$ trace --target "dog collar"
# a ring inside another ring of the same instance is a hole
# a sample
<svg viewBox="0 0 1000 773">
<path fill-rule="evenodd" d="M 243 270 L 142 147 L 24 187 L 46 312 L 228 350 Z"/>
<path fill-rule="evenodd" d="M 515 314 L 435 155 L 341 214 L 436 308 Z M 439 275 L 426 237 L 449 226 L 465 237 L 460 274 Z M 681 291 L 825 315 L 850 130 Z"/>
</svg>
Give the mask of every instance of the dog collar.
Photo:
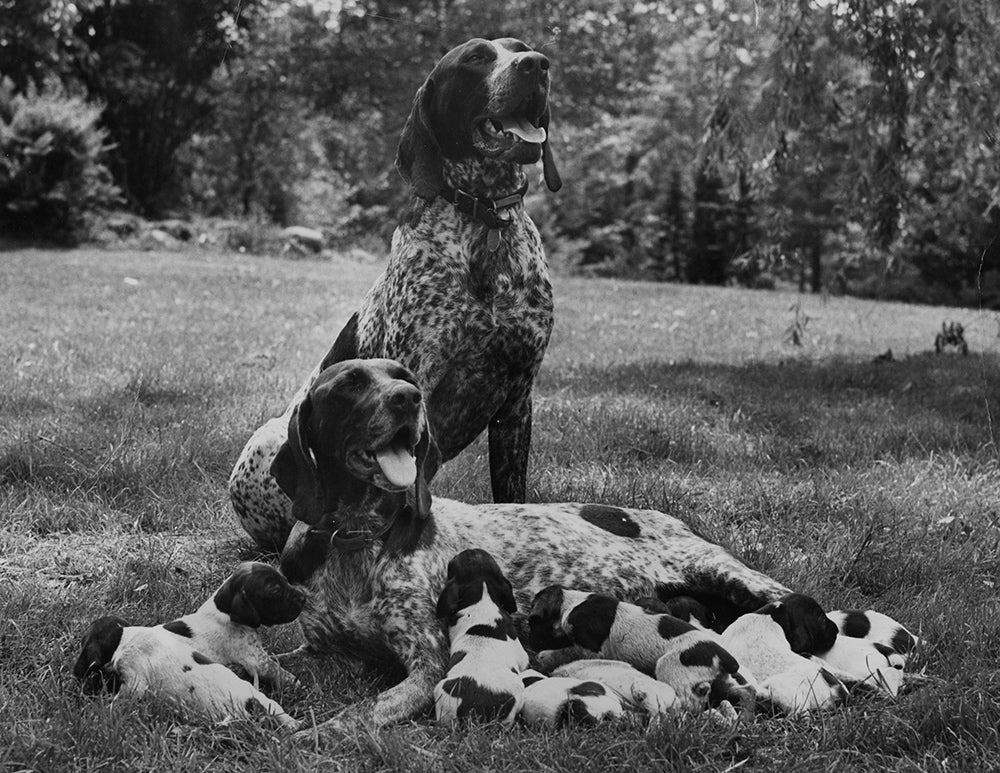
<svg viewBox="0 0 1000 773">
<path fill-rule="evenodd" d="M 335 529 L 332 533 L 330 538 L 331 544 L 339 550 L 347 552 L 353 552 L 370 547 L 383 538 L 388 532 L 392 526 L 391 522 L 377 533 L 367 529 Z"/>
<path fill-rule="evenodd" d="M 523 198 L 528 189 L 528 185 L 526 181 L 521 188 L 512 194 L 495 199 L 475 195 L 461 189 L 444 186 L 439 195 L 454 206 L 459 211 L 488 226 L 487 247 L 491 253 L 499 246 L 501 231 L 512 225 L 512 218 L 501 216 L 505 212 L 523 204 Z"/>
</svg>

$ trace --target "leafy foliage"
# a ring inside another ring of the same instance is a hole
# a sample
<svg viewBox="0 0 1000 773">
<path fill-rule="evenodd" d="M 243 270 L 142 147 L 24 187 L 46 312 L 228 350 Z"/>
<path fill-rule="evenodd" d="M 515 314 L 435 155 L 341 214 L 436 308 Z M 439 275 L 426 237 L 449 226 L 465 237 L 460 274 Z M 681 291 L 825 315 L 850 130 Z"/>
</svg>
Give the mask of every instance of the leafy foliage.
<svg viewBox="0 0 1000 773">
<path fill-rule="evenodd" d="M 32 87 L 25 96 L 14 96 L 12 83 L 8 80 L 0 83 L 0 228 L 17 234 L 53 237 L 62 241 L 73 242 L 85 235 L 88 217 L 95 211 L 108 207 L 118 199 L 118 191 L 101 159 L 105 151 L 107 132 L 97 126 L 100 110 L 76 97 L 69 97 L 56 90 L 37 93 Z"/>
</svg>

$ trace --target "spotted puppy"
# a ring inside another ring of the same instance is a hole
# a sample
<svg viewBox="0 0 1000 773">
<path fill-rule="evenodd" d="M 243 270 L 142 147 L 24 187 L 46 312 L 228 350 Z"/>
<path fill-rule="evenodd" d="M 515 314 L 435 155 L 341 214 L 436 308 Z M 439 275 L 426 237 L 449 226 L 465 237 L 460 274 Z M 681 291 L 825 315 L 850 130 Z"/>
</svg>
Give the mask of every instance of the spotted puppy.
<svg viewBox="0 0 1000 773">
<path fill-rule="evenodd" d="M 434 685 L 444 677 L 449 649 L 433 603 L 447 579 L 447 564 L 454 555 L 473 546 L 487 551 L 505 568 L 519 604 L 528 607 L 535 593 L 551 583 L 573 583 L 581 590 L 634 598 L 654 593 L 716 598 L 748 612 L 786 596 L 790 591 L 778 581 L 747 566 L 721 546 L 695 533 L 680 519 L 658 511 L 573 503 L 472 505 L 430 496 L 423 469 L 430 438 L 417 378 L 397 362 L 385 360 L 351 360 L 326 368 L 290 421 L 288 446 L 276 457 L 273 470 L 300 520 L 329 535 L 328 554 L 307 576 L 308 599 L 298 621 L 310 650 L 348 666 L 387 655 L 403 666 L 407 677 L 378 696 L 371 711 L 359 704 L 330 724 L 339 728 L 354 719 L 380 725 L 412 716 L 432 706 Z M 405 447 L 409 462 L 407 485 L 389 480 L 377 459 L 386 448 Z M 282 563 L 293 567 L 297 556 L 287 550 Z"/>
<path fill-rule="evenodd" d="M 290 731 L 298 729 L 299 723 L 286 713 L 281 706 L 221 664 L 213 662 L 192 647 L 186 638 L 176 635 L 162 626 L 149 627 L 131 626 L 118 617 L 105 616 L 94 621 L 84 635 L 80 654 L 74 666 L 74 676 L 81 681 L 86 692 L 95 693 L 105 689 L 122 697 L 157 700 L 191 718 L 214 722 L 222 722 L 238 719 L 252 719 L 262 715 L 273 717 L 284 728 Z"/>
<path fill-rule="evenodd" d="M 752 613 L 741 616 L 721 633 L 721 645 L 757 679 L 757 698 L 793 716 L 842 704 L 847 698 L 846 688 L 828 669 L 809 657 L 817 651 L 827 651 L 836 640 L 836 627 L 830 632 L 822 621 L 829 622 L 816 602 L 799 594 L 792 594 L 783 600 L 773 602 Z M 796 613 L 809 622 L 808 626 L 799 625 L 796 621 Z"/>
<path fill-rule="evenodd" d="M 561 665 L 552 672 L 552 678 L 569 678 L 597 682 L 607 687 L 619 698 L 623 706 L 630 710 L 653 718 L 679 714 L 682 710 L 675 692 L 671 686 L 639 671 L 623 661 L 604 659 L 584 659 Z"/>
<path fill-rule="evenodd" d="M 248 673 L 256 688 L 262 682 L 276 689 L 287 689 L 298 684 L 297 679 L 265 651 L 258 628 L 292 622 L 299 615 L 305 602 L 305 593 L 288 582 L 276 568 L 260 562 L 242 562 L 213 595 L 193 613 L 163 624 L 165 630 L 187 640 L 190 646 L 215 663 L 240 666 Z"/>
<path fill-rule="evenodd" d="M 535 596 L 528 617 L 529 643 L 537 652 L 578 646 L 604 659 L 622 660 L 648 674 L 652 674 L 659 659 L 666 650 L 668 642 L 675 637 L 694 631 L 696 627 L 669 614 L 649 614 L 640 606 L 621 601 L 609 595 L 568 589 L 558 585 L 550 585 Z"/>
<path fill-rule="evenodd" d="M 887 615 L 871 610 L 848 610 L 830 612 L 827 617 L 837 625 L 840 633 L 846 637 L 862 639 L 889 649 L 903 658 L 904 663 L 919 644 L 919 639 L 899 623 Z"/>
<path fill-rule="evenodd" d="M 853 637 L 838 635 L 833 647 L 814 656 L 818 660 L 836 676 L 845 682 L 852 685 L 856 684 L 876 689 L 894 697 L 898 694 L 903 682 L 906 657 L 879 643 Z"/>
<path fill-rule="evenodd" d="M 562 186 L 549 145 L 549 60 L 519 40 L 503 38 L 495 40 L 471 39 L 444 55 L 418 90 L 399 141 L 396 166 L 413 193 L 410 214 L 395 232 L 385 273 L 378 278 L 317 368 L 310 374 L 281 417 L 265 423 L 248 441 L 229 479 L 230 499 L 244 529 L 262 546 L 280 549 L 294 524 L 290 502 L 269 472 L 273 459 L 286 439 L 290 417 L 319 373 L 333 363 L 352 358 L 396 358 L 413 371 L 425 395 L 428 417 L 441 462 L 450 460 L 488 428 L 490 472 L 494 502 L 524 502 L 531 431 L 532 385 L 547 346 L 553 323 L 553 296 L 539 233 L 523 206 L 529 167 L 541 159 L 545 182 L 553 192 Z M 385 457 L 387 475 L 391 478 L 397 457 Z"/>
<path fill-rule="evenodd" d="M 524 689 L 524 700 L 521 716 L 528 724 L 560 727 L 568 725 L 590 727 L 602 722 L 619 718 L 625 714 L 621 701 L 614 692 L 601 683 L 569 677 L 548 677 L 532 668 L 520 673 Z"/>
<path fill-rule="evenodd" d="M 667 614 L 650 614 L 643 607 L 621 601 L 604 594 L 582 592 L 552 585 L 537 594 L 528 617 L 529 643 L 537 650 L 559 649 L 541 659 L 547 664 L 570 661 L 581 657 L 575 646 L 596 653 L 600 658 L 623 661 L 671 686 L 676 693 L 678 710 L 701 712 L 726 700 L 752 715 L 755 695 L 753 688 L 740 672 L 737 661 L 720 646 L 718 635 Z"/>
<path fill-rule="evenodd" d="M 484 720 L 497 720 L 511 726 L 522 707 L 524 689 L 520 674 L 528 665 L 528 656 L 520 642 L 510 616 L 517 609 L 512 588 L 492 556 L 480 549 L 466 549 L 449 561 L 446 582 L 437 602 L 437 616 L 447 621 L 450 641 L 450 660 L 447 674 L 434 688 L 436 718 L 440 722 L 449 722 L 468 717 Z"/>
</svg>

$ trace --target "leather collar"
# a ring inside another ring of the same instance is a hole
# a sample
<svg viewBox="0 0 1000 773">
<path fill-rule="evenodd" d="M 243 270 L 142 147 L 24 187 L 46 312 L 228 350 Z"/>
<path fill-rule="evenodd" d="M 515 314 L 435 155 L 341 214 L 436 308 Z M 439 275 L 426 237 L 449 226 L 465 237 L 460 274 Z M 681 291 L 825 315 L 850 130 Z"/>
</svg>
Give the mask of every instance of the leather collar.
<svg viewBox="0 0 1000 773">
<path fill-rule="evenodd" d="M 499 230 L 509 227 L 513 221 L 509 218 L 504 218 L 499 215 L 507 210 L 515 208 L 523 203 L 523 198 L 528 189 L 528 183 L 526 182 L 519 190 L 509 195 L 495 199 L 474 195 L 463 190 L 444 186 L 438 194 L 454 206 L 459 212 L 468 215 L 482 223 L 492 230 Z"/>
</svg>

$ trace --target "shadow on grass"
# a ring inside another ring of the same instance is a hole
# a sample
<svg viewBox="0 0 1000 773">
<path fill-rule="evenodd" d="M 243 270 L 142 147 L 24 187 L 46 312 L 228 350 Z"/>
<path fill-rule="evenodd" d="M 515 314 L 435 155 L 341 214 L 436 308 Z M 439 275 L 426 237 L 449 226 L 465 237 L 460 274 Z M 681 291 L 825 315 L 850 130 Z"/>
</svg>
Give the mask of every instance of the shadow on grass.
<svg viewBox="0 0 1000 773">
<path fill-rule="evenodd" d="M 589 399 L 598 413 L 619 401 L 618 417 L 608 415 L 600 428 L 611 462 L 645 458 L 666 459 L 680 464 L 729 463 L 742 454 L 746 463 L 772 469 L 849 465 L 878 459 L 922 457 L 935 452 L 966 453 L 996 459 L 996 430 L 991 417 L 1000 410 L 1000 358 L 993 355 L 967 357 L 922 355 L 883 363 L 829 359 L 818 362 L 795 360 L 780 363 L 731 365 L 650 361 L 610 367 L 586 366 L 558 371 L 543 371 L 537 385 L 537 394 L 548 397 L 553 427 L 565 427 L 575 405 Z"/>
</svg>

